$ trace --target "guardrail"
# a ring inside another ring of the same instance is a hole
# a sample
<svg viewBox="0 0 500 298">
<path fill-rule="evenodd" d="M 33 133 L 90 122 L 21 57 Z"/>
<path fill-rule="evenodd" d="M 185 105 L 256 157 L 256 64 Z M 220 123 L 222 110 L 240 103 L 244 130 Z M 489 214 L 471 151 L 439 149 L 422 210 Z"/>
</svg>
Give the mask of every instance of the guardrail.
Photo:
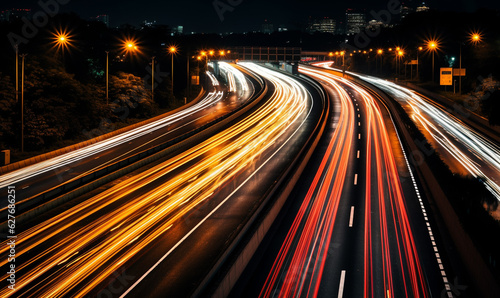
<svg viewBox="0 0 500 298">
<path fill-rule="evenodd" d="M 330 101 L 327 94 L 319 84 L 310 78 L 302 77 L 301 80 L 307 80 L 314 85 L 318 92 L 323 94 L 323 99 L 326 106 L 317 124 L 312 133 L 290 165 L 283 173 L 275 184 L 274 188 L 269 191 L 260 206 L 248 221 L 217 262 L 209 273 L 198 287 L 192 296 L 197 297 L 211 296 L 212 297 L 227 297 L 236 282 L 239 278 L 278 215 L 301 175 L 316 147 L 325 129 L 330 111 Z"/>
</svg>

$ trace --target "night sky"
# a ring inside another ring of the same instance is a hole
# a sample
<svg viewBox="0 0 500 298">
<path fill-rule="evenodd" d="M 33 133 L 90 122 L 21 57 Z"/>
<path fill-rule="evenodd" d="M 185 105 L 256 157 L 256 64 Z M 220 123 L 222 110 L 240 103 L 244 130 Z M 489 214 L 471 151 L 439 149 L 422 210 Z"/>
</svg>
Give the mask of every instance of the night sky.
<svg viewBox="0 0 500 298">
<path fill-rule="evenodd" d="M 185 0 L 171 1 L 148 0 L 134 1 L 112 0 L 70 0 L 68 4 L 62 6 L 61 10 L 65 12 L 73 11 L 79 14 L 83 19 L 100 14 L 109 14 L 111 26 L 116 26 L 126 23 L 138 25 L 145 20 L 155 20 L 159 23 L 170 25 L 184 25 L 184 32 L 238 32 L 258 30 L 265 19 L 276 25 L 282 24 L 291 29 L 299 28 L 306 23 L 308 16 L 319 17 L 328 16 L 343 22 L 345 8 L 363 8 L 368 13 L 373 10 L 378 11 L 386 7 L 388 2 L 397 0 L 353 0 L 349 1 L 341 0 L 310 0 L 306 1 L 290 0 L 232 0 L 242 3 L 234 7 L 233 11 L 226 11 L 223 15 L 225 20 L 221 21 L 213 5 L 214 0 Z M 500 1 L 494 0 L 431 0 L 426 2 L 427 6 L 441 10 L 463 11 L 472 12 L 483 7 L 495 9 L 500 9 Z M 1 2 L 0 9 L 21 8 L 31 8 L 33 12 L 39 11 L 38 0 L 6 0 Z M 411 6 L 416 6 L 422 2 L 417 0 L 406 1 Z M 226 4 L 228 0 L 217 0 Z M 51 0 L 41 0 L 47 2 Z"/>
</svg>

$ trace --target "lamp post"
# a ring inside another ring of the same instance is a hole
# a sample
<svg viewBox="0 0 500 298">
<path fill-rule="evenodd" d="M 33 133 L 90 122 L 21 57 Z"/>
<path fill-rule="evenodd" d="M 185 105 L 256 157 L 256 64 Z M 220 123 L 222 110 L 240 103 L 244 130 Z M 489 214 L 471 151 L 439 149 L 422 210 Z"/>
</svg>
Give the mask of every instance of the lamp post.
<svg viewBox="0 0 500 298">
<path fill-rule="evenodd" d="M 432 41 L 432 40 L 428 42 L 428 50 L 432 52 L 432 81 L 434 84 L 434 78 L 435 74 L 434 67 L 434 54 L 438 47 L 438 45 L 436 41 Z"/>
<path fill-rule="evenodd" d="M 397 73 L 398 71 L 398 76 L 399 78 L 400 70 L 401 62 L 404 55 L 404 52 L 401 50 L 400 49 L 397 53 L 398 63 L 398 68 Z M 405 80 L 406 78 L 406 66 L 405 68 Z"/>
<path fill-rule="evenodd" d="M 109 51 L 106 51 L 106 103 L 108 106 L 109 102 Z"/>
<path fill-rule="evenodd" d="M 155 80 L 154 78 L 155 62 L 155 56 L 153 56 L 152 59 L 152 84 L 151 88 L 152 92 L 152 100 L 154 103 L 154 84 Z"/>
<path fill-rule="evenodd" d="M 21 75 L 21 152 L 24 152 L 24 67 L 26 54 L 22 54 L 21 56 L 22 60 Z"/>
<path fill-rule="evenodd" d="M 16 96 L 16 103 L 18 102 L 19 90 L 19 57 L 18 44 L 15 45 L 16 59 Z"/>
<path fill-rule="evenodd" d="M 472 32 L 470 35 L 470 42 L 476 45 L 478 43 L 481 41 L 481 34 L 478 32 Z M 460 48 L 459 63 L 459 67 L 461 73 L 462 65 L 462 43 L 460 43 Z M 460 96 L 462 94 L 461 85 L 462 77 L 460 72 L 459 77 L 459 92 Z"/>
<path fill-rule="evenodd" d="M 420 80 L 419 71 L 419 52 L 423 50 L 423 47 L 419 46 L 421 47 L 418 47 L 417 56 L 417 63 L 416 72 L 417 72 L 416 76 L 418 81 Z"/>
<path fill-rule="evenodd" d="M 343 77 L 345 76 L 345 52 L 343 51 L 341 51 L 340 54 L 342 57 L 342 63 Z"/>
<path fill-rule="evenodd" d="M 188 97 L 189 99 L 191 83 L 190 80 L 190 58 L 189 51 L 186 56 L 187 60 L 187 81 L 186 96 L 185 105 L 187 102 Z"/>
<path fill-rule="evenodd" d="M 173 93 L 174 83 L 174 55 L 177 51 L 177 48 L 174 46 L 170 46 L 169 48 L 169 52 L 171 55 L 172 64 L 171 79 L 171 83 L 172 91 Z"/>
<path fill-rule="evenodd" d="M 380 71 L 381 73 L 382 65 L 382 57 L 383 51 L 382 49 L 378 49 L 377 52 L 377 56 L 380 56 L 381 63 L 380 64 Z M 376 72 L 380 72 L 378 70 L 377 62 L 377 58 L 376 60 Z"/>
</svg>

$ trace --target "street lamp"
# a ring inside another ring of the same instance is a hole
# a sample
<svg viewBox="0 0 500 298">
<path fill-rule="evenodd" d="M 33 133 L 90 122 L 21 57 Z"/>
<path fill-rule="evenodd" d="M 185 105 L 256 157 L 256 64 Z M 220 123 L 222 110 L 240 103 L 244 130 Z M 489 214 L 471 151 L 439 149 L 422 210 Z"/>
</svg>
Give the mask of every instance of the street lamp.
<svg viewBox="0 0 500 298">
<path fill-rule="evenodd" d="M 152 59 L 152 89 L 151 87 L 152 93 L 152 100 L 154 103 L 154 82 L 155 82 L 154 78 L 155 62 L 155 56 L 153 56 Z"/>
<path fill-rule="evenodd" d="M 471 32 L 470 35 L 470 42 L 474 44 L 476 44 L 480 42 L 482 38 L 482 34 L 479 32 Z"/>
<path fill-rule="evenodd" d="M 402 50 L 398 50 L 397 55 L 398 63 L 398 67 L 397 72 L 398 72 L 397 76 L 399 77 L 400 71 L 400 67 L 401 61 L 404 55 L 404 52 Z"/>
<path fill-rule="evenodd" d="M 109 103 L 109 51 L 106 51 L 106 100 L 107 106 Z"/>
<path fill-rule="evenodd" d="M 341 51 L 340 54 L 342 57 L 343 74 L 343 78 L 345 75 L 345 57 L 344 59 L 345 55 L 345 52 L 343 51 Z"/>
<path fill-rule="evenodd" d="M 59 52 L 59 50 L 63 51 L 68 50 L 71 45 L 72 47 L 72 41 L 70 33 L 66 30 L 60 30 L 56 30 L 56 31 L 52 33 L 53 38 L 52 36 L 54 46 Z"/>
<path fill-rule="evenodd" d="M 174 56 L 177 52 L 177 48 L 174 46 L 170 46 L 168 50 L 171 55 L 172 59 L 172 64 L 171 79 L 171 83 L 172 91 L 173 93 L 174 83 Z"/>
<path fill-rule="evenodd" d="M 476 45 L 481 42 L 482 36 L 482 34 L 481 33 L 476 31 L 477 32 L 471 32 L 469 35 L 469 42 L 475 45 Z M 460 96 L 462 94 L 461 87 L 462 75 L 461 77 L 462 61 L 462 42 L 460 42 L 460 46 L 459 63 L 459 72 L 460 70 L 459 77 L 459 92 Z"/>
<path fill-rule="evenodd" d="M 421 45 L 419 48 L 418 46 L 417 57 L 417 66 L 416 73 L 417 71 L 416 77 L 417 75 L 417 80 L 420 80 L 419 71 L 419 54 L 421 50 L 422 52 L 423 48 Z"/>
<path fill-rule="evenodd" d="M 430 40 L 427 45 L 428 49 L 428 50 L 432 52 L 432 81 L 434 84 L 434 75 L 435 77 L 434 68 L 434 54 L 439 47 L 438 42 L 435 40 Z"/>
<path fill-rule="evenodd" d="M 21 152 L 24 152 L 24 70 L 25 60 L 26 54 L 21 54 L 23 55 L 20 55 L 22 59 L 21 76 Z"/>
<path fill-rule="evenodd" d="M 19 45 L 17 44 L 15 45 L 16 59 L 16 103 L 18 102 L 19 90 L 19 51 L 18 49 Z"/>
<path fill-rule="evenodd" d="M 382 67 L 382 62 L 383 56 L 382 58 L 383 51 L 382 49 L 378 49 L 377 52 L 377 56 L 380 56 L 381 63 L 380 64 L 380 72 Z M 377 57 L 376 60 L 376 70 L 378 73 L 377 61 Z"/>
</svg>

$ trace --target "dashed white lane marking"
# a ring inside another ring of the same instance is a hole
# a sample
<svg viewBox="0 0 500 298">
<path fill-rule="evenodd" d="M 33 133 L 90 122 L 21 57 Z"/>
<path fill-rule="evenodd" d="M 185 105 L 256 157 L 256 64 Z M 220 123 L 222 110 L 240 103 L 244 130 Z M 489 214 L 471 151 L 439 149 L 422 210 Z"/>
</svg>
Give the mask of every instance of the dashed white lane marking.
<svg viewBox="0 0 500 298">
<path fill-rule="evenodd" d="M 358 150 L 357 153 L 357 157 L 359 160 L 360 154 L 360 150 Z"/>
<path fill-rule="evenodd" d="M 354 181 L 354 185 L 357 185 L 358 174 L 355 174 Z"/>
<path fill-rule="evenodd" d="M 426 210 L 417 185 L 406 154 L 401 142 L 398 132 L 394 124 L 394 121 L 392 121 L 394 128 L 400 144 L 401 149 L 403 153 L 410 176 L 421 208 L 422 213 L 424 216 L 424 220 L 426 224 L 428 231 L 429 236 L 431 240 L 432 246 L 435 253 L 436 259 L 439 266 L 442 278 L 444 283 L 448 298 L 452 298 L 454 297 L 445 271 L 442 265 L 442 261 L 436 243 L 435 244 L 433 233 L 428 219 Z M 390 119 L 392 120 L 392 115 Z"/>
<path fill-rule="evenodd" d="M 354 210 L 354 206 L 351 206 L 350 214 L 349 227 L 352 227 L 353 225 Z"/>
<path fill-rule="evenodd" d="M 344 270 L 341 271 L 340 286 L 339 284 L 338 298 L 342 298 L 343 296 L 344 285 L 345 281 L 345 277 L 346 271 Z"/>
</svg>

